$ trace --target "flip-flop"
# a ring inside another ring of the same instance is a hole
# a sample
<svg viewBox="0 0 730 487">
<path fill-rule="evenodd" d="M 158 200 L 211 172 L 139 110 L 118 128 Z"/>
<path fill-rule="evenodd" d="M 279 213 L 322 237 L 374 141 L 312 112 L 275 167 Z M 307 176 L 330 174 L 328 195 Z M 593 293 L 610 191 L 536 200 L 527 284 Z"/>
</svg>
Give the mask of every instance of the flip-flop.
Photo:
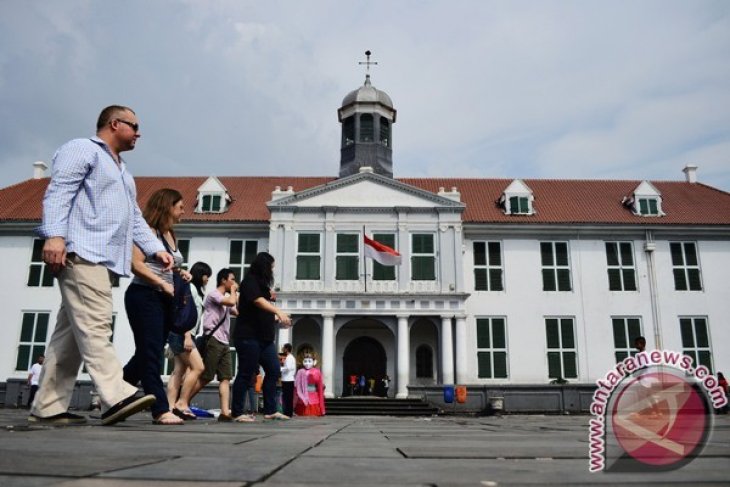
<svg viewBox="0 0 730 487">
<path fill-rule="evenodd" d="M 188 409 L 184 410 L 182 410 L 178 408 L 173 408 L 172 413 L 178 417 L 184 420 L 196 420 L 197 416 Z"/>
<path fill-rule="evenodd" d="M 179 418 L 175 416 L 169 416 L 168 413 L 164 413 L 153 419 L 153 424 L 158 425 L 181 425 L 185 422 Z"/>
</svg>

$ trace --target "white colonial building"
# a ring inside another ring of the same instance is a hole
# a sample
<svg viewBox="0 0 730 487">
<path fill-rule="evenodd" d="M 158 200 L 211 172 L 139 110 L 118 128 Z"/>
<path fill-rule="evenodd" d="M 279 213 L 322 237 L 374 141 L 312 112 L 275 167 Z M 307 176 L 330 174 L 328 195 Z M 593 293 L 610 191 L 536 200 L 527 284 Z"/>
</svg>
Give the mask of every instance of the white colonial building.
<svg viewBox="0 0 730 487">
<path fill-rule="evenodd" d="M 445 384 L 465 384 L 475 388 L 539 388 L 559 378 L 571 384 L 591 384 L 631 351 L 634 336 L 644 335 L 650 347 L 683 351 L 715 371 L 730 371 L 730 194 L 698 182 L 695 166 L 686 166 L 684 181 L 632 181 L 426 178 L 393 178 L 392 145 L 396 111 L 388 95 L 372 86 L 368 76 L 363 86 L 347 95 L 338 113 L 342 128 L 340 177 L 222 177 L 136 178 L 141 207 L 155 189 L 173 186 L 185 195 L 186 215 L 178 230 L 187 265 L 204 260 L 215 270 L 229 266 L 241 276 L 256 253 L 265 250 L 275 255 L 278 305 L 292 314 L 294 327 L 280 331 L 279 342 L 291 341 L 296 349 L 311 348 L 318 353 L 329 397 L 347 394 L 350 374 L 393 378 L 390 396 L 406 397 L 410 392 Z M 5 340 L 0 345 L 0 381 L 23 379 L 37 354 L 43 351 L 51 335 L 60 299 L 55 283 L 40 260 L 41 244 L 32 231 L 40 222 L 42 197 L 48 182 L 39 163 L 34 178 L 0 190 L 0 250 L 7 279 L 0 296 Z M 130 280 L 122 278 L 114 291 L 115 329 L 113 341 L 123 362 L 131 355 L 134 347 L 123 304 L 123 293 Z M 385 267 L 363 257 L 363 233 L 398 250 L 404 256 L 401 266 Z"/>
</svg>

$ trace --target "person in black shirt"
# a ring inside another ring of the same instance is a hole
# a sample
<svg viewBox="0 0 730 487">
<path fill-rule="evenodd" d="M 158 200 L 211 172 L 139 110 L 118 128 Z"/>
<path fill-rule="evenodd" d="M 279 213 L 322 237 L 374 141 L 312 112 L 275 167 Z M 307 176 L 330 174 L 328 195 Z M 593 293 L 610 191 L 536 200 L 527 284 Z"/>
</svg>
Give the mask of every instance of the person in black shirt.
<svg viewBox="0 0 730 487">
<path fill-rule="evenodd" d="M 277 325 L 288 327 L 292 325 L 290 317 L 272 303 L 273 298 L 272 294 L 274 257 L 265 252 L 261 252 L 254 259 L 240 286 L 238 309 L 239 313 L 233 335 L 233 340 L 238 358 L 238 370 L 233 386 L 232 416 L 241 422 L 250 422 L 250 418 L 243 414 L 244 392 L 246 386 L 261 364 L 265 374 L 262 387 L 264 402 L 264 419 L 291 419 L 276 410 L 276 385 L 281 373 L 275 341 Z"/>
</svg>

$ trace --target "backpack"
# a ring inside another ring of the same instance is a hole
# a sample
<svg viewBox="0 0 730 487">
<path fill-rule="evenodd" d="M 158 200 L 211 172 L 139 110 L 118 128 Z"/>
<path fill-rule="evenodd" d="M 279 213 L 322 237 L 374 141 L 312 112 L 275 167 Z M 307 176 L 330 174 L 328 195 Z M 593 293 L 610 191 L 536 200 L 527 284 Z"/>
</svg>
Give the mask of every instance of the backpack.
<svg viewBox="0 0 730 487">
<path fill-rule="evenodd" d="M 198 315 L 198 311 L 192 293 L 192 288 L 189 282 L 185 281 L 178 272 L 173 272 L 173 281 L 174 295 L 172 299 L 173 313 L 172 319 L 170 325 L 170 331 L 181 335 L 194 328 L 197 323 Z M 168 252 L 173 254 L 164 236 L 158 235 Z"/>
</svg>

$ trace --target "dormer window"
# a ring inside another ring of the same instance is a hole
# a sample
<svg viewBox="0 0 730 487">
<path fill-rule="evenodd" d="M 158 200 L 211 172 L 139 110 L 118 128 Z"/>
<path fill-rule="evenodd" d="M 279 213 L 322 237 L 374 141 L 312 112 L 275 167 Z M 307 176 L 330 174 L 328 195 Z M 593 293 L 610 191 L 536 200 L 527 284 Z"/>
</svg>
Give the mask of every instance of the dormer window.
<svg viewBox="0 0 730 487">
<path fill-rule="evenodd" d="M 509 201 L 509 209 L 511 214 L 529 214 L 532 212 L 530 211 L 529 198 L 525 197 L 512 196 Z"/>
<path fill-rule="evenodd" d="M 646 216 L 659 216 L 658 203 L 657 199 L 653 198 L 638 198 L 638 204 L 639 214 Z"/>
<path fill-rule="evenodd" d="M 622 203 L 627 207 L 631 209 L 634 214 L 638 216 L 653 217 L 664 216 L 665 214 L 662 210 L 662 199 L 661 194 L 649 181 L 643 181 L 634 191 L 632 196 L 624 197 Z"/>
<path fill-rule="evenodd" d="M 219 195 L 203 195 L 202 200 L 201 212 L 220 212 L 221 208 L 221 203 L 222 197 Z"/>
<path fill-rule="evenodd" d="M 210 176 L 198 189 L 197 205 L 195 213 L 223 213 L 227 211 L 228 207 L 232 200 L 223 184 L 214 176 Z"/>
<path fill-rule="evenodd" d="M 500 207 L 502 207 L 506 215 L 531 215 L 535 213 L 533 204 L 534 198 L 532 191 L 523 181 L 518 179 L 513 181 L 504 191 L 504 192 L 497 202 Z"/>
</svg>

